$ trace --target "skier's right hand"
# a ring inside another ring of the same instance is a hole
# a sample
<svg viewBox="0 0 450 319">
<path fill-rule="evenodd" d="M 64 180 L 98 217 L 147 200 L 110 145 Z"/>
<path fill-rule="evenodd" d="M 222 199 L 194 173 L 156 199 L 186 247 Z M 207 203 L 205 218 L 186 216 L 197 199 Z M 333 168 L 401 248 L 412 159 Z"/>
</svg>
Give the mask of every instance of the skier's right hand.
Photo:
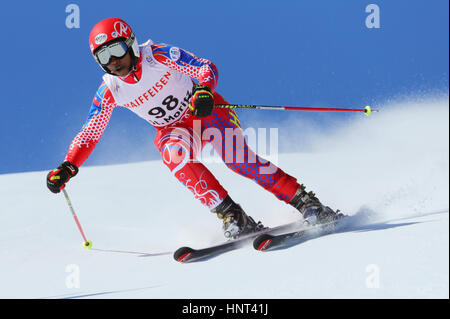
<svg viewBox="0 0 450 319">
<path fill-rule="evenodd" d="M 78 172 L 78 167 L 74 165 L 67 161 L 62 163 L 59 167 L 49 172 L 47 176 L 47 187 L 54 193 L 58 193 L 64 188 L 66 183 L 70 180 L 71 177 L 75 176 Z"/>
</svg>

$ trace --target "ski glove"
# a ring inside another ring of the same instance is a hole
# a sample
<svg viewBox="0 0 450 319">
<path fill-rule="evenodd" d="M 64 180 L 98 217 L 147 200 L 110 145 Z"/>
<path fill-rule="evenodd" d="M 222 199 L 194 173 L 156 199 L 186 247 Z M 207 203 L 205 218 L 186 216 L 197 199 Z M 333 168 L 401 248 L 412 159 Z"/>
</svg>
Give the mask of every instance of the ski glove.
<svg viewBox="0 0 450 319">
<path fill-rule="evenodd" d="M 208 86 L 204 85 L 195 85 L 193 91 L 193 96 L 190 102 L 189 106 L 192 115 L 199 117 L 205 117 L 209 116 L 212 112 L 214 104 L 214 97 L 211 90 Z"/>
<path fill-rule="evenodd" d="M 64 162 L 57 168 L 48 173 L 47 178 L 47 187 L 54 193 L 58 193 L 64 188 L 66 183 L 70 180 L 70 178 L 75 176 L 78 172 L 78 167 L 74 165 L 67 161 Z"/>
</svg>

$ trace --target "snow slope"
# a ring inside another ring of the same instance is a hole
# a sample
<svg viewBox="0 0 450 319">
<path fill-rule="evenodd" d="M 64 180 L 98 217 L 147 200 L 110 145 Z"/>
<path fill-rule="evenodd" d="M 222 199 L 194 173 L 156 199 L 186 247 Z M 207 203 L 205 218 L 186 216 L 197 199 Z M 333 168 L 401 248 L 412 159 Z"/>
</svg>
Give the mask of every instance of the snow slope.
<svg viewBox="0 0 450 319">
<path fill-rule="evenodd" d="M 277 165 L 297 177 L 325 203 L 354 216 L 355 222 L 337 233 L 313 239 L 286 249 L 262 253 L 250 247 L 230 252 L 204 262 L 183 265 L 172 260 L 172 252 L 180 246 L 199 247 L 221 242 L 220 221 L 200 205 L 171 175 L 160 161 L 97 167 L 83 167 L 67 188 L 75 209 L 87 235 L 93 242 L 93 249 L 85 250 L 80 246 L 82 241 L 63 196 L 50 193 L 45 186 L 46 171 L 0 175 L 0 298 L 449 298 L 449 196 L 448 97 L 430 100 L 394 102 L 384 105 L 381 112 L 368 118 L 358 115 L 324 134 L 318 130 L 301 136 L 298 127 L 292 131 L 293 139 L 308 139 L 314 147 L 307 153 L 280 154 Z M 222 164 L 209 161 L 207 165 L 230 191 L 231 195 L 252 216 L 270 226 L 294 220 L 298 216 L 289 206 L 279 201 L 255 184 L 232 173 Z"/>
</svg>

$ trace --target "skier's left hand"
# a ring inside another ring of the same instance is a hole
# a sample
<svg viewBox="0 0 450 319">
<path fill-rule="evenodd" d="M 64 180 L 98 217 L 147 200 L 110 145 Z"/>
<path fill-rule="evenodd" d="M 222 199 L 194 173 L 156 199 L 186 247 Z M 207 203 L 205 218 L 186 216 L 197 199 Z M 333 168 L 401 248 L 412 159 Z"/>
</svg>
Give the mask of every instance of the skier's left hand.
<svg viewBox="0 0 450 319">
<path fill-rule="evenodd" d="M 193 96 L 190 102 L 189 107 L 193 115 L 200 117 L 205 117 L 209 116 L 212 112 L 214 105 L 214 97 L 211 90 L 208 86 L 202 85 L 195 85 L 193 91 Z"/>
</svg>

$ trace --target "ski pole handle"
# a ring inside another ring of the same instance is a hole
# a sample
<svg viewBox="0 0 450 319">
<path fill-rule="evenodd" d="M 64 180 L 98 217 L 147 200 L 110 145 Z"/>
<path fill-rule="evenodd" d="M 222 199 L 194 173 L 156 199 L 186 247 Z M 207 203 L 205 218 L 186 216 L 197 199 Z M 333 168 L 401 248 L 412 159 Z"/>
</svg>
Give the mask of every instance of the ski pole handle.
<svg viewBox="0 0 450 319">
<path fill-rule="evenodd" d="M 345 112 L 360 112 L 364 113 L 368 116 L 373 112 L 378 112 L 378 110 L 372 110 L 370 106 L 366 106 L 366 107 L 362 109 L 340 108 L 329 108 L 307 107 L 281 106 L 273 106 L 255 105 L 233 104 L 228 105 L 224 104 L 219 104 L 214 106 L 215 108 L 244 109 L 255 109 L 278 110 L 282 110 L 305 111 L 322 111 Z"/>
<path fill-rule="evenodd" d="M 81 225 L 75 212 L 73 208 L 72 204 L 68 195 L 67 191 L 63 188 L 62 191 L 63 193 L 70 210 L 73 217 L 82 236 L 84 241 L 83 243 L 83 247 L 85 248 L 89 248 L 89 250 L 92 246 L 92 242 L 86 239 L 86 238 Z"/>
</svg>

